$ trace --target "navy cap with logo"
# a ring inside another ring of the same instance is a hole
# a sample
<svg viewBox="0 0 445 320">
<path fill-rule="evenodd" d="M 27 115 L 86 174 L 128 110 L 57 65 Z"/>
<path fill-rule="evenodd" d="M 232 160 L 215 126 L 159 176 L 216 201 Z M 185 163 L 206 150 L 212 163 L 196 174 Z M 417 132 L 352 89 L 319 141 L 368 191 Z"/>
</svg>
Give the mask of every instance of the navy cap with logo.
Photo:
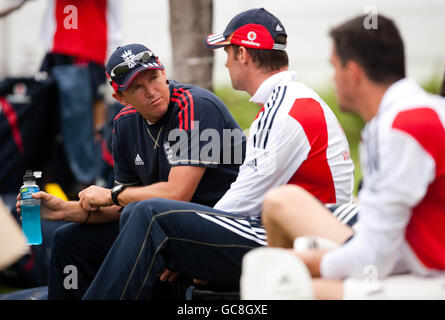
<svg viewBox="0 0 445 320">
<path fill-rule="evenodd" d="M 117 48 L 110 57 L 106 66 L 106 74 L 115 92 L 126 90 L 137 75 L 141 72 L 148 69 L 164 69 L 164 67 L 152 51 L 145 46 L 140 44 L 130 44 L 125 46 Z"/>
<path fill-rule="evenodd" d="M 276 39 L 278 35 L 283 35 L 287 38 L 287 35 L 283 25 L 275 16 L 263 8 L 258 9 L 252 9 L 241 13 L 235 16 L 229 23 L 224 31 L 220 33 L 208 35 L 205 40 L 205 44 L 208 48 L 213 49 L 224 47 L 233 44 L 255 49 L 264 49 L 285 50 L 286 44 L 276 43 Z"/>
</svg>

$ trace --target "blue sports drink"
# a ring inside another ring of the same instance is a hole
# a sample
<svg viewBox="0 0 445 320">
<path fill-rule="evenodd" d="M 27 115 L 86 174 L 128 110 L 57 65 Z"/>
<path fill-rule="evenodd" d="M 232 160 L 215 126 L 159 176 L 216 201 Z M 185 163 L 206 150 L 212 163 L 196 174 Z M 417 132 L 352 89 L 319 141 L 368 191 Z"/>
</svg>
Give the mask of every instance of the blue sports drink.
<svg viewBox="0 0 445 320">
<path fill-rule="evenodd" d="M 31 194 L 41 191 L 35 181 L 36 179 L 33 172 L 28 169 L 24 177 L 24 183 L 20 190 L 21 205 L 22 219 L 22 229 L 24 233 L 28 240 L 28 244 L 33 245 L 37 245 L 42 243 L 41 223 L 40 212 L 40 200 L 32 198 Z"/>
<path fill-rule="evenodd" d="M 41 225 L 40 212 L 40 203 L 35 204 L 30 204 L 32 205 L 24 204 L 21 205 L 22 215 L 22 229 L 28 240 L 28 244 L 33 245 L 37 245 L 42 243 Z"/>
</svg>

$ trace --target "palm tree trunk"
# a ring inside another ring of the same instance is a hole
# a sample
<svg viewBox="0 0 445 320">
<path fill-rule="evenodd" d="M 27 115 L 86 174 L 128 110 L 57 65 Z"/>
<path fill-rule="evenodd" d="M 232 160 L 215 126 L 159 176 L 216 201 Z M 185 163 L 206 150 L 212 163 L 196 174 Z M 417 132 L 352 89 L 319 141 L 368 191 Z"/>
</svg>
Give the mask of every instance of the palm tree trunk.
<svg viewBox="0 0 445 320">
<path fill-rule="evenodd" d="M 211 33 L 213 16 L 213 5 L 212 0 L 169 0 L 170 8 L 170 29 L 172 45 L 173 59 L 173 79 L 177 80 L 181 82 L 196 85 L 212 91 L 213 57 L 213 51 L 206 48 L 204 44 L 204 37 Z"/>
</svg>

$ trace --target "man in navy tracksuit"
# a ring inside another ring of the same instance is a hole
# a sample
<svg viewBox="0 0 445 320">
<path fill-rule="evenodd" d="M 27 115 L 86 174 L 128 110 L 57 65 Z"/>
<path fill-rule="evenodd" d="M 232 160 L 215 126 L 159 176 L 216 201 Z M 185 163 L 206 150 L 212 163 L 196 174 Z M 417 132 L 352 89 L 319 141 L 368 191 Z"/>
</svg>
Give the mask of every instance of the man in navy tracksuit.
<svg viewBox="0 0 445 320">
<path fill-rule="evenodd" d="M 113 97 L 125 106 L 115 118 L 112 147 L 113 151 L 115 186 L 112 190 L 92 185 L 79 193 L 80 201 L 66 202 L 44 192 L 35 193 L 34 197 L 42 200 L 42 217 L 49 220 L 64 220 L 78 223 L 70 223 L 57 230 L 54 237 L 54 247 L 51 260 L 51 273 L 49 283 L 48 299 L 79 299 L 90 284 L 119 232 L 119 219 L 122 208 L 134 202 L 154 198 L 160 198 L 194 202 L 205 205 L 212 206 L 222 197 L 236 178 L 245 154 L 245 136 L 223 102 L 211 92 L 198 87 L 168 80 L 163 66 L 151 50 L 139 43 L 117 48 L 107 63 L 107 75 L 114 90 Z M 173 280 L 177 275 L 165 269 L 160 280 Z"/>
</svg>

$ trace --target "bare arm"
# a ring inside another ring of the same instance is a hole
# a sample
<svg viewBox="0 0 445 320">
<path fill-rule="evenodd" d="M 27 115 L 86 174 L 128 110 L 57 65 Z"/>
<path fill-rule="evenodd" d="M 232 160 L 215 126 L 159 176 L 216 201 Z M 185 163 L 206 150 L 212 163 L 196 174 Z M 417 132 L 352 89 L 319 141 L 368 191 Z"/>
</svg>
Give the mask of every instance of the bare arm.
<svg viewBox="0 0 445 320">
<path fill-rule="evenodd" d="M 118 220 L 120 215 L 120 207 L 114 206 L 99 209 L 91 212 L 89 218 L 88 215 L 88 211 L 84 210 L 77 201 L 65 201 L 57 197 L 42 191 L 32 194 L 33 198 L 41 200 L 41 211 L 42 219 L 53 221 L 65 221 L 81 223 L 85 222 L 88 217 L 88 223 L 104 223 Z M 17 212 L 21 213 L 20 195 L 18 195 L 16 204 Z"/>
<path fill-rule="evenodd" d="M 171 168 L 168 181 L 156 183 L 148 186 L 136 187 L 129 187 L 119 194 L 118 199 L 121 206 L 125 206 L 130 203 L 155 198 L 162 198 L 183 201 L 189 201 L 191 200 L 202 177 L 206 169 L 205 167 L 187 166 L 179 166 Z M 100 207 L 112 206 L 113 202 L 111 198 L 111 190 L 95 186 L 91 186 L 79 193 L 80 203 L 81 207 L 85 210 L 94 210 Z"/>
<path fill-rule="evenodd" d="M 75 201 L 71 201 L 72 206 L 72 210 L 66 210 L 65 216 L 63 220 L 73 222 L 93 224 L 96 223 L 105 223 L 109 222 L 118 221 L 120 217 L 120 212 L 122 208 L 114 205 L 109 207 L 103 207 L 93 211 L 89 212 L 80 207 L 79 202 Z"/>
<path fill-rule="evenodd" d="M 202 177 L 205 171 L 205 167 L 182 166 L 171 168 L 168 180 L 167 182 L 160 182 L 149 186 L 128 188 L 121 193 L 118 198 L 119 202 L 123 205 L 126 205 L 132 202 L 139 201 L 151 198 L 163 198 L 182 201 L 189 201 L 191 200 Z"/>
</svg>

